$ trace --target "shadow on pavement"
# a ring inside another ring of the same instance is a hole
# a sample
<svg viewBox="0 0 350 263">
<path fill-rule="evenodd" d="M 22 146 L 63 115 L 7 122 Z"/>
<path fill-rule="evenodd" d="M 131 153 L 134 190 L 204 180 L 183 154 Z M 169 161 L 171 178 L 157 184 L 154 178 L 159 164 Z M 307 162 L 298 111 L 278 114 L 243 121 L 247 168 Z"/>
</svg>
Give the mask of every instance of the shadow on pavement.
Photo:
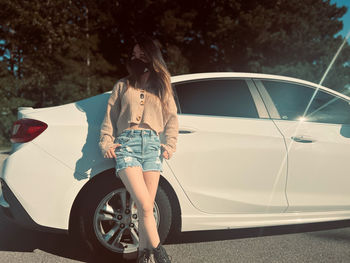
<svg viewBox="0 0 350 263">
<path fill-rule="evenodd" d="M 17 225 L 6 218 L 0 210 L 0 251 L 27 252 L 33 252 L 37 249 L 56 256 L 83 262 L 116 262 L 115 258 L 99 257 L 95 257 L 85 248 L 73 243 L 73 240 L 68 235 L 62 234 L 49 233 L 22 228 L 23 227 Z M 130 260 L 129 261 L 125 260 L 124 262 L 135 262 Z"/>
<path fill-rule="evenodd" d="M 74 244 L 68 235 L 48 233 L 25 229 L 7 220 L 0 210 L 0 251 L 31 252 L 37 249 L 46 252 L 50 254 L 69 259 L 85 262 L 116 262 L 115 258 L 108 258 L 94 257 L 87 249 Z M 350 220 L 302 224 L 281 226 L 261 227 L 253 228 L 220 230 L 184 232 L 175 236 L 170 236 L 165 244 L 177 244 L 229 240 L 269 236 L 290 234 L 311 232 L 312 236 L 319 238 L 346 241 L 350 240 L 349 236 L 345 236 L 338 232 L 331 233 L 327 232 L 322 233 L 317 231 L 331 230 L 350 227 Z M 135 260 L 124 260 L 124 262 L 135 262 Z"/>
<path fill-rule="evenodd" d="M 317 223 L 297 224 L 293 225 L 278 226 L 260 227 L 240 229 L 213 230 L 207 231 L 198 231 L 184 232 L 175 237 L 171 237 L 167 240 L 167 244 L 176 244 L 191 243 L 200 242 L 215 241 L 230 240 L 247 238 L 269 236 L 290 234 L 310 232 L 318 231 L 331 230 L 342 228 L 350 227 L 350 220 L 343 220 L 339 221 L 336 221 Z M 332 238 L 332 233 L 328 233 L 327 237 L 330 238 L 337 239 L 342 238 L 336 235 Z M 313 236 L 317 236 L 325 238 L 325 235 L 318 233 L 312 233 Z M 350 237 L 347 237 L 347 240 L 350 240 Z"/>
</svg>

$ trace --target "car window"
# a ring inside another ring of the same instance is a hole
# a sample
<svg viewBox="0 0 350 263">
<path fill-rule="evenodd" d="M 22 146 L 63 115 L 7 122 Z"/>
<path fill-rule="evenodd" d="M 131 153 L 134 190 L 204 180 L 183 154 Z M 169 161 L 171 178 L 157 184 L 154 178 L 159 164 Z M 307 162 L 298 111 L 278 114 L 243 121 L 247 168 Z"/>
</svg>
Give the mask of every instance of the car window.
<svg viewBox="0 0 350 263">
<path fill-rule="evenodd" d="M 300 120 L 310 101 L 315 90 L 316 89 L 302 85 L 293 83 L 268 80 L 261 80 L 273 101 L 282 119 L 287 120 Z M 304 118 L 304 121 L 315 122 L 341 124 L 349 124 L 350 106 L 347 101 L 323 91 L 318 90 Z"/>
<path fill-rule="evenodd" d="M 182 113 L 189 114 L 209 115 L 220 116 L 240 117 L 259 118 L 258 113 L 251 94 L 245 80 L 235 79 L 236 80 L 219 79 L 211 80 L 195 81 L 178 84 L 175 86 Z"/>
<path fill-rule="evenodd" d="M 269 80 L 261 80 L 270 96 L 282 119 L 287 120 L 299 120 L 299 118 L 303 116 L 305 110 L 312 96 L 314 89 L 300 85 L 292 83 Z"/>
<path fill-rule="evenodd" d="M 322 91 L 318 90 L 315 97 L 312 102 L 308 111 L 306 115 L 306 121 L 315 122 L 329 123 L 340 124 L 350 124 L 350 106 L 348 102 L 341 98 L 332 95 Z"/>
</svg>

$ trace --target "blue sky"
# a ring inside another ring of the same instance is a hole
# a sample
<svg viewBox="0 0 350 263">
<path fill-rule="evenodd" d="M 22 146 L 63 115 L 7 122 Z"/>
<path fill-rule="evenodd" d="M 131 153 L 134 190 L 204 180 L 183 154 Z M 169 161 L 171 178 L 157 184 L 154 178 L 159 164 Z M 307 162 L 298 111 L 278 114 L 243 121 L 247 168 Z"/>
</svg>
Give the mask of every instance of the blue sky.
<svg viewBox="0 0 350 263">
<path fill-rule="evenodd" d="M 336 3 L 336 5 L 340 7 L 341 6 L 345 6 L 348 8 L 347 12 L 343 17 L 341 20 L 342 20 L 344 25 L 343 26 L 343 30 L 340 32 L 341 36 L 342 34 L 345 38 L 350 29 L 350 0 L 331 0 L 331 3 Z M 349 40 L 350 42 L 350 39 Z"/>
</svg>

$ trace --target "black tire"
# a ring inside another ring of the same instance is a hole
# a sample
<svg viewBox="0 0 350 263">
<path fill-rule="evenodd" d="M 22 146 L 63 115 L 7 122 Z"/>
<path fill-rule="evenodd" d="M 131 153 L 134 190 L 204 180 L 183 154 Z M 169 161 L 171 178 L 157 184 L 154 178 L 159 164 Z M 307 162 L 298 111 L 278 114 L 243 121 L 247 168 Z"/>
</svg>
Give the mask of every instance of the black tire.
<svg viewBox="0 0 350 263">
<path fill-rule="evenodd" d="M 101 243 L 96 234 L 94 228 L 94 218 L 95 212 L 102 200 L 114 191 L 126 191 L 126 190 L 122 182 L 113 178 L 114 180 L 109 179 L 105 180 L 96 181 L 84 195 L 83 200 L 79 207 L 77 214 L 77 223 L 75 224 L 76 230 L 71 232 L 77 233 L 79 239 L 84 242 L 91 252 L 93 257 L 116 260 L 127 259 L 133 259 L 137 257 L 137 250 L 125 252 L 119 252 L 111 249 Z M 155 210 L 158 217 L 158 231 L 160 238 L 162 244 L 165 241 L 169 233 L 172 223 L 172 207 L 168 196 L 160 184 L 157 190 L 155 202 Z"/>
<path fill-rule="evenodd" d="M 163 189 L 161 185 L 159 185 L 157 191 L 155 202 L 159 208 L 160 214 L 158 229 L 161 244 L 162 243 L 164 243 L 168 236 L 170 230 L 173 223 L 173 212 L 172 205 L 168 196 L 164 189 Z"/>
</svg>

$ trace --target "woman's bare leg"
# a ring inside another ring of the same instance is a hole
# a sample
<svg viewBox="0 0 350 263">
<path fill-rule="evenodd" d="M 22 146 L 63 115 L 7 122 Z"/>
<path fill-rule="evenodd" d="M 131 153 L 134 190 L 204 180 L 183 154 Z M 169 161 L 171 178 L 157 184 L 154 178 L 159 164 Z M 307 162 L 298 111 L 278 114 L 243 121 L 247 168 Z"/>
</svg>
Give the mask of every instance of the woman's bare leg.
<svg viewBox="0 0 350 263">
<path fill-rule="evenodd" d="M 150 196 L 152 201 L 152 212 L 154 208 L 154 206 L 155 198 L 159 182 L 160 174 L 160 172 L 158 171 L 145 171 L 147 172 L 143 172 L 143 177 Z M 149 242 L 147 242 L 147 248 L 150 249 L 151 249 L 157 246 L 159 242 L 154 246 Z M 159 240 L 159 236 L 158 234 L 158 238 Z"/>
<path fill-rule="evenodd" d="M 144 179 L 142 168 L 137 166 L 132 167 L 128 167 L 124 169 L 119 171 L 118 173 L 124 185 L 131 196 L 135 202 L 138 210 L 139 218 L 139 228 L 141 239 L 142 239 L 142 234 L 147 237 L 146 239 L 149 245 L 142 243 L 144 240 L 140 240 L 141 249 L 145 248 L 149 246 L 156 247 L 160 241 L 158 233 L 155 219 L 153 213 L 153 208 L 155 193 L 156 191 L 155 186 L 155 182 L 151 179 L 159 180 L 159 177 L 155 176 L 152 176 L 146 179 L 147 181 L 147 185 Z M 151 195 L 146 185 L 151 187 L 152 197 Z M 151 171 L 146 173 L 152 173 Z"/>
</svg>

